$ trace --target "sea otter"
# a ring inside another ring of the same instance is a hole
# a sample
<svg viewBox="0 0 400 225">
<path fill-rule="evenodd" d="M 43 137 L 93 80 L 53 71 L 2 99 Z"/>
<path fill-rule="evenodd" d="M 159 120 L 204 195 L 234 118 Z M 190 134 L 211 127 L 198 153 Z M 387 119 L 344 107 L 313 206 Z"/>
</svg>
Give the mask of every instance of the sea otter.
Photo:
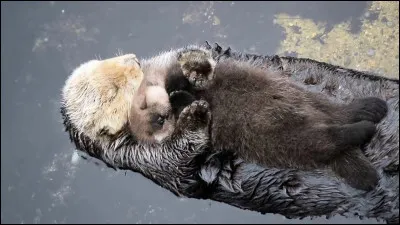
<svg viewBox="0 0 400 225">
<path fill-rule="evenodd" d="M 115 168 L 131 170 L 139 173 L 178 196 L 207 199 L 225 203 L 235 207 L 264 213 L 277 213 L 286 217 L 297 218 L 340 215 L 382 219 L 391 223 L 398 224 L 398 119 L 398 81 L 372 75 L 366 72 L 361 72 L 308 59 L 273 56 L 263 56 L 238 52 L 217 46 L 212 47 L 207 44 L 204 48 L 211 52 L 215 60 L 227 58 L 238 60 L 246 60 L 266 70 L 290 71 L 293 81 L 300 85 L 305 84 L 305 88 L 329 97 L 339 103 L 350 102 L 357 97 L 375 96 L 384 98 L 389 104 L 389 114 L 378 126 L 378 130 L 373 139 L 365 148 L 369 158 L 382 173 L 378 187 L 368 193 L 352 188 L 340 181 L 327 170 L 321 169 L 306 171 L 291 169 L 278 169 L 257 166 L 229 154 L 208 154 L 205 161 L 193 160 L 204 152 L 204 148 L 198 146 L 205 136 L 188 136 L 177 140 L 173 143 L 151 144 L 137 142 L 126 128 L 111 139 L 97 138 L 101 136 L 107 136 L 107 133 L 95 132 L 99 135 L 93 139 L 88 137 L 87 131 L 78 125 L 95 114 L 84 114 L 90 111 L 94 101 L 87 101 L 88 105 L 82 104 L 77 105 L 73 102 L 78 98 L 100 99 L 105 102 L 109 100 L 103 91 L 94 91 L 84 88 L 79 88 L 79 82 L 67 82 L 63 88 L 72 90 L 63 96 L 63 104 L 61 110 L 65 128 L 76 148 L 83 151 Z M 157 56 L 140 61 L 142 68 L 157 69 L 160 73 L 173 62 L 176 62 L 176 54 L 183 49 L 172 49 Z M 81 70 L 74 76 L 90 78 L 90 70 Z M 99 69 L 104 61 L 93 60 Z M 70 115 L 82 113 L 82 117 L 75 117 L 71 119 Z M 123 122 L 127 122 L 127 117 L 120 117 Z M 85 83 L 88 79 L 78 79 Z M 192 134 L 203 134 L 200 132 L 192 132 Z M 100 105 L 97 110 L 103 109 Z"/>
<path fill-rule="evenodd" d="M 375 97 L 358 99 L 347 105 L 334 104 L 322 97 L 301 88 L 280 74 L 273 73 L 254 67 L 247 63 L 231 60 L 224 60 L 216 64 L 209 53 L 201 49 L 190 49 L 178 53 L 177 63 L 167 70 L 164 88 L 146 81 L 148 75 L 146 74 L 132 105 L 129 121 L 132 133 L 141 140 L 161 142 L 165 139 L 173 138 L 174 122 L 173 108 L 181 107 L 183 101 L 203 99 L 210 104 L 212 113 L 211 146 L 215 151 L 230 150 L 237 152 L 239 156 L 248 161 L 257 163 L 263 166 L 282 168 L 311 169 L 329 167 L 354 187 L 364 190 L 371 190 L 378 182 L 378 174 L 370 162 L 362 154 L 360 147 L 370 140 L 375 130 L 375 125 L 388 113 L 385 101 Z M 180 77 L 186 77 L 189 83 L 192 84 L 194 97 L 179 90 L 181 83 L 173 80 Z M 178 90 L 172 93 L 171 100 L 174 104 L 169 104 L 167 90 Z"/>
</svg>

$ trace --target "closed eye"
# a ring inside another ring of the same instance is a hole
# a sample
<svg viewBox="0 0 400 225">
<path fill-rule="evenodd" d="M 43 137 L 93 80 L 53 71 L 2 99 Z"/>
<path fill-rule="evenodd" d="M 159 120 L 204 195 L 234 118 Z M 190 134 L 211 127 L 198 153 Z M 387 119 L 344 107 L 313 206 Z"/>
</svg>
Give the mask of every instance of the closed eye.
<svg viewBox="0 0 400 225">
<path fill-rule="evenodd" d="M 165 120 L 165 118 L 160 116 L 157 118 L 157 122 L 156 120 L 157 124 L 158 124 L 162 126 L 164 124 Z"/>
<path fill-rule="evenodd" d="M 167 119 L 167 116 L 166 116 L 159 114 L 153 114 L 151 117 L 151 123 L 154 128 L 162 129 L 160 128 L 162 128 L 164 124 L 166 119 Z"/>
</svg>

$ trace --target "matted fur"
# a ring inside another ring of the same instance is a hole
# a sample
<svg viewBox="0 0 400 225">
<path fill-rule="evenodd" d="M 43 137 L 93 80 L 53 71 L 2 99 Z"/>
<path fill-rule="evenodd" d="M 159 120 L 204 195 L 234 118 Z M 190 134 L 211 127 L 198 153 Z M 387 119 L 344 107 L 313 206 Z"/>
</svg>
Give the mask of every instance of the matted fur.
<svg viewBox="0 0 400 225">
<path fill-rule="evenodd" d="M 205 48 L 211 50 L 214 58 L 229 57 L 235 59 L 246 59 L 255 65 L 272 70 L 284 70 L 297 82 L 305 85 L 307 89 L 325 94 L 337 102 L 349 102 L 355 97 L 377 96 L 385 99 L 389 105 L 388 115 L 377 127 L 378 131 L 367 148 L 368 156 L 379 169 L 381 176 L 380 184 L 373 190 L 367 193 L 351 188 L 322 170 L 306 172 L 300 170 L 263 168 L 243 161 L 234 155 L 227 153 L 210 154 L 202 143 L 207 138 L 196 133 L 190 133 L 172 142 L 161 145 L 145 145 L 137 143 L 129 134 L 125 126 L 111 141 L 91 140 L 69 117 L 71 108 L 63 102 L 62 111 L 65 126 L 77 148 L 115 168 L 128 169 L 138 172 L 177 195 L 195 198 L 205 198 L 226 203 L 244 209 L 254 210 L 263 213 L 276 213 L 292 218 L 301 218 L 311 216 L 329 216 L 338 215 L 356 216 L 381 219 L 391 223 L 398 223 L 399 203 L 398 151 L 399 147 L 398 124 L 398 81 L 384 78 L 307 59 L 274 56 L 272 57 L 238 53 L 228 49 L 223 49 L 219 46 L 212 47 L 206 44 Z M 166 64 L 168 57 L 163 57 L 159 64 Z M 173 50 L 165 54 L 173 54 L 177 50 Z M 142 62 L 152 63 L 151 59 Z"/>
</svg>

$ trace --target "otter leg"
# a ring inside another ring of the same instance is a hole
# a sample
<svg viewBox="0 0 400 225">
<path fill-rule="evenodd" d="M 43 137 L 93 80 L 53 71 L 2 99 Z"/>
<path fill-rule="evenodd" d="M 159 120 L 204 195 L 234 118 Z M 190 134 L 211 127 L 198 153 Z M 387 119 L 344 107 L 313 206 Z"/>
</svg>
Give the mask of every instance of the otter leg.
<svg viewBox="0 0 400 225">
<path fill-rule="evenodd" d="M 308 157 L 311 151 L 314 160 L 324 163 L 331 162 L 336 157 L 348 151 L 348 149 L 358 148 L 370 140 L 375 131 L 375 126 L 372 122 L 366 121 L 362 121 L 354 124 L 336 125 L 332 125 L 310 129 L 302 132 L 301 140 L 298 143 L 301 149 L 306 149 L 304 152 L 304 156 Z"/>
<path fill-rule="evenodd" d="M 196 89 L 204 89 L 208 87 L 214 77 L 214 70 L 216 63 L 212 58 L 211 53 L 198 49 L 192 49 L 186 50 L 178 53 L 178 62 L 181 66 L 184 75 L 189 81 Z"/>
<path fill-rule="evenodd" d="M 388 110 L 387 102 L 379 98 L 373 97 L 366 97 L 368 98 L 363 98 L 354 100 L 353 102 L 347 105 L 345 111 L 347 111 L 350 117 L 350 122 L 358 122 L 363 120 L 370 121 L 376 123 L 380 122 L 386 115 Z"/>
<path fill-rule="evenodd" d="M 328 134 L 330 134 L 333 141 L 338 149 L 343 149 L 355 146 L 359 147 L 370 141 L 375 132 L 375 126 L 372 122 L 368 121 L 361 121 L 356 123 L 351 124 L 339 125 L 335 125 L 328 127 Z"/>
<path fill-rule="evenodd" d="M 371 163 L 361 151 L 360 149 L 353 149 L 353 150 L 345 152 L 337 157 L 332 161 L 332 168 L 335 173 L 344 179 L 346 183 L 347 183 L 354 188 L 366 191 L 370 191 L 378 184 L 379 178 L 378 174 L 376 170 Z"/>
<path fill-rule="evenodd" d="M 313 99 L 312 103 L 315 108 L 316 109 L 323 112 L 328 115 L 332 119 L 331 123 L 345 124 L 359 122 L 364 120 L 369 121 L 376 123 L 380 122 L 387 114 L 388 108 L 386 101 L 376 97 L 359 98 L 348 104 L 344 104 L 336 105 L 331 102 L 321 98 L 318 94 L 314 93 L 309 93 L 311 99 Z"/>
</svg>

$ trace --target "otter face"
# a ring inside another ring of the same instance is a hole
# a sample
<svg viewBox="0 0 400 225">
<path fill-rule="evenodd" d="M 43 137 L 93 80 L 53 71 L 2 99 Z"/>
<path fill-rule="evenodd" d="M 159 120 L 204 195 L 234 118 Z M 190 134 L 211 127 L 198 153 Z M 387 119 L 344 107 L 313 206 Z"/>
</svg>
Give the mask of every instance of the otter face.
<svg viewBox="0 0 400 225">
<path fill-rule="evenodd" d="M 175 119 L 173 115 L 169 97 L 165 89 L 159 86 L 149 86 L 144 88 L 144 90 L 140 89 L 135 95 L 129 117 L 129 123 L 132 134 L 139 140 L 153 143 L 155 142 L 159 143 L 171 136 L 175 128 Z"/>
<path fill-rule="evenodd" d="M 84 133 L 93 140 L 113 135 L 120 131 L 128 121 L 128 114 L 130 107 L 130 103 L 143 78 L 143 74 L 138 61 L 133 53 L 124 55 L 104 60 L 91 60 L 81 65 L 73 71 L 72 75 L 68 78 L 62 92 L 62 102 L 71 121 L 79 131 Z"/>
</svg>

